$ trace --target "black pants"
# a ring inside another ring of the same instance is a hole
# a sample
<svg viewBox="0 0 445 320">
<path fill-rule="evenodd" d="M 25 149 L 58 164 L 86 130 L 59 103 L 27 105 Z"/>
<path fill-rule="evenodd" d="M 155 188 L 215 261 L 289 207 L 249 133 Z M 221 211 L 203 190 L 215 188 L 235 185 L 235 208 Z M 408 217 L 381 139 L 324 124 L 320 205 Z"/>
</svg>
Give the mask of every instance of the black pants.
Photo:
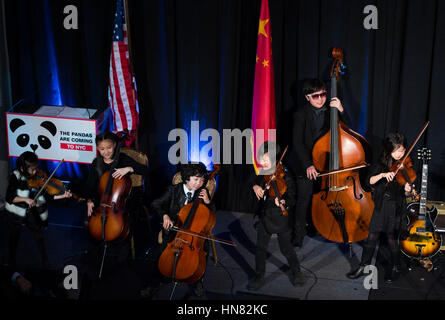
<svg viewBox="0 0 445 320">
<path fill-rule="evenodd" d="M 20 238 L 21 232 L 23 227 L 22 223 L 14 221 L 8 221 L 9 237 L 9 266 L 14 270 L 16 270 L 16 260 L 18 245 Z M 44 227 L 40 227 L 38 228 L 29 228 L 32 232 L 38 248 L 41 258 L 43 267 L 46 268 L 49 266 L 49 261 L 47 253 L 45 241 L 44 236 Z"/>
<path fill-rule="evenodd" d="M 363 249 L 361 261 L 360 265 L 370 265 L 377 245 L 377 243 L 380 237 L 380 233 L 376 232 L 370 232 L 366 241 L 364 244 Z M 390 232 L 387 236 L 388 243 L 390 250 L 391 255 L 390 258 L 390 266 L 400 265 L 400 253 L 399 246 L 397 240 L 397 236 Z"/>
<path fill-rule="evenodd" d="M 308 221 L 312 221 L 308 218 L 309 208 L 312 199 L 314 184 L 313 180 L 305 178 L 300 177 L 296 179 L 297 191 L 297 199 L 295 207 L 294 224 L 294 231 L 297 238 L 300 243 L 307 233 L 306 226 Z"/>
<path fill-rule="evenodd" d="M 257 240 L 257 244 L 255 257 L 256 267 L 256 273 L 260 274 L 264 274 L 266 270 L 266 262 L 268 247 L 270 240 L 272 234 L 268 233 L 261 221 L 258 225 Z M 294 248 L 291 243 L 292 231 L 293 230 L 289 230 L 278 234 L 278 240 L 281 253 L 285 256 L 292 272 L 299 271 L 300 267 L 299 261 L 295 252 Z"/>
</svg>

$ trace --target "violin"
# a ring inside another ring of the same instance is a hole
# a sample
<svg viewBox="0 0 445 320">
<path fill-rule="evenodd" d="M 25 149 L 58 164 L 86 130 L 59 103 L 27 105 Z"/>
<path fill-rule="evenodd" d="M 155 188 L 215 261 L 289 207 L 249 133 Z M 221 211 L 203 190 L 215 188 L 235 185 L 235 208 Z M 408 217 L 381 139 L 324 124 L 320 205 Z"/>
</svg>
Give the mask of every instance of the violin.
<svg viewBox="0 0 445 320">
<path fill-rule="evenodd" d="M 120 179 L 113 179 L 112 174 L 117 165 L 121 145 L 117 144 L 112 164 L 110 170 L 102 174 L 99 181 L 100 205 L 95 207 L 89 222 L 89 231 L 92 237 L 101 241 L 120 241 L 125 240 L 129 233 L 129 215 L 126 209 L 126 201 L 131 192 L 132 184 L 130 177 L 126 175 Z"/>
<path fill-rule="evenodd" d="M 419 196 L 414 189 L 413 183 L 417 177 L 411 160 L 409 156 L 415 146 L 425 131 L 431 121 L 427 121 L 424 125 L 417 137 L 404 156 L 401 160 L 397 161 L 396 160 L 389 170 L 395 174 L 396 181 L 403 186 L 407 183 L 410 185 L 416 201 L 418 201 L 420 197 Z"/>
<path fill-rule="evenodd" d="M 53 178 L 48 179 L 47 173 L 37 167 L 35 175 L 30 179 L 28 179 L 28 185 L 29 187 L 38 189 L 43 188 L 49 194 L 53 196 L 56 195 L 60 195 L 68 191 L 64 183 L 60 180 Z M 71 193 L 73 198 L 79 202 L 85 201 L 85 199 L 75 194 Z"/>
<path fill-rule="evenodd" d="M 398 183 L 398 184 L 403 186 L 407 183 L 411 185 L 412 187 L 412 184 L 415 180 L 417 177 L 410 157 L 406 157 L 403 162 L 401 161 L 395 161 L 393 165 L 391 166 L 390 171 L 396 173 L 395 178 Z"/>
<path fill-rule="evenodd" d="M 281 161 L 288 148 L 287 145 L 281 156 L 279 160 L 274 173 L 270 175 L 265 175 L 264 177 L 265 185 L 265 189 L 268 190 L 269 196 L 272 198 L 278 198 L 279 204 L 282 211 L 282 215 L 287 216 L 289 215 L 285 207 L 281 202 L 281 196 L 285 193 L 287 189 L 287 185 L 285 181 L 285 169 Z"/>
<path fill-rule="evenodd" d="M 215 213 L 202 203 L 202 199 L 197 196 L 194 201 L 183 206 L 179 212 L 177 225 L 171 229 L 178 231 L 174 239 L 169 242 L 159 258 L 158 265 L 159 271 L 165 276 L 172 279 L 175 282 L 194 283 L 202 277 L 206 269 L 206 257 L 207 253 L 204 250 L 204 243 L 206 239 L 215 240 L 212 236 L 211 233 L 216 221 Z M 209 179 L 212 179 L 220 170 L 220 165 L 214 165 L 214 169 L 210 174 Z M 221 240 L 222 243 L 230 244 L 230 242 Z M 199 193 L 201 189 L 194 191 Z"/>
</svg>

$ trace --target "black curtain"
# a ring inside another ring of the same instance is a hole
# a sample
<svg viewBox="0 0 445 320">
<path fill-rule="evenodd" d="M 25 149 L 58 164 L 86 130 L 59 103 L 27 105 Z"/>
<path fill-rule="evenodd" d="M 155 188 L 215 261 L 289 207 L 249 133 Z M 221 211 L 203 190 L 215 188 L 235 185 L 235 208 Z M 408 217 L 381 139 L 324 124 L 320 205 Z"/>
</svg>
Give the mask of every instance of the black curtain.
<svg viewBox="0 0 445 320">
<path fill-rule="evenodd" d="M 278 130 L 278 138 L 281 145 L 292 145 L 292 115 L 304 102 L 300 84 L 305 78 L 319 77 L 329 82 L 329 70 L 332 64 L 331 47 L 341 47 L 345 55 L 346 73 L 340 82 L 339 95 L 351 120 L 350 127 L 364 136 L 372 147 L 374 160 L 378 155 L 383 137 L 391 131 L 403 131 L 411 144 L 426 120 L 432 120 L 429 128 L 416 147 L 427 146 L 432 149 L 428 198 L 438 200 L 445 199 L 444 171 L 445 147 L 442 142 L 444 114 L 441 108 L 440 92 L 444 86 L 445 58 L 442 53 L 445 45 L 445 2 L 438 0 L 318 0 L 270 0 Z M 160 194 L 178 168 L 168 162 L 168 151 L 174 142 L 168 141 L 168 133 L 175 128 L 183 128 L 189 131 L 190 121 L 200 120 L 200 130 L 216 128 L 222 136 L 223 129 L 250 128 L 255 60 L 260 0 L 129 0 L 132 54 L 138 89 L 141 123 L 139 133 L 140 148 L 148 154 L 151 169 L 150 184 L 153 198 Z M 48 45 L 44 40 L 48 37 L 35 13 L 45 16 L 50 12 L 49 22 L 53 25 L 53 43 L 62 95 L 65 105 L 106 107 L 106 93 L 113 10 L 112 1 L 33 1 L 31 6 L 24 0 L 7 2 L 9 47 L 11 64 L 13 100 L 32 95 L 35 88 L 39 88 L 34 103 L 45 103 L 42 91 L 47 92 L 45 84 L 52 77 L 46 66 Z M 237 211 L 250 211 L 251 190 L 246 187 L 246 180 L 253 170 L 251 165 L 223 165 L 216 195 L 218 208 Z M 69 3 L 79 7 L 79 31 L 63 30 L 63 7 Z M 374 5 L 378 11 L 378 30 L 366 30 L 362 22 L 367 15 L 362 10 L 368 5 Z M 291 150 L 286 160 L 292 169 L 295 156 Z M 419 160 L 414 163 L 419 169 Z"/>
</svg>

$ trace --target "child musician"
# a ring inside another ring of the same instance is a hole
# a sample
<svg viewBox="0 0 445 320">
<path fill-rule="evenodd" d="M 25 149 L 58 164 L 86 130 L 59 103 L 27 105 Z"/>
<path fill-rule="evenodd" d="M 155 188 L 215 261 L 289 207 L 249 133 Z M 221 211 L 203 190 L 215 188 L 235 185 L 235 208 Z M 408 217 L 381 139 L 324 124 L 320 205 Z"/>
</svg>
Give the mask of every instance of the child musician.
<svg viewBox="0 0 445 320">
<path fill-rule="evenodd" d="M 87 200 L 87 214 L 89 218 L 92 215 L 95 207 L 99 205 L 101 196 L 99 191 L 100 179 L 105 172 L 110 171 L 113 165 L 114 161 L 117 161 L 114 171 L 110 175 L 115 179 L 120 179 L 128 174 L 137 174 L 145 176 L 148 172 L 148 167 L 139 163 L 120 151 L 116 160 L 115 159 L 115 154 L 118 149 L 120 141 L 118 137 L 112 132 L 105 132 L 96 136 L 97 157 L 93 160 L 87 181 L 84 196 Z M 99 266 L 105 256 L 105 251 L 102 247 L 100 242 L 94 240 L 91 244 L 86 256 L 86 268 L 83 276 L 80 297 L 81 300 L 88 299 L 94 279 L 97 279 L 98 275 Z M 107 245 L 106 258 L 103 267 L 104 272 L 108 272 L 118 266 L 127 261 L 131 251 L 130 248 L 131 244 L 130 241 L 131 237 L 127 236 L 123 241 L 117 242 L 109 242 Z M 130 216 L 130 223 L 135 219 L 132 219 L 132 212 L 128 210 L 129 204 L 127 200 L 127 210 Z M 130 225 L 130 234 L 133 227 Z"/>
<path fill-rule="evenodd" d="M 100 199 L 99 188 L 99 182 L 103 173 L 110 170 L 114 161 L 115 152 L 120 140 L 113 132 L 104 132 L 104 133 L 97 135 L 95 140 L 98 153 L 97 157 L 93 161 L 86 185 L 86 189 L 87 193 L 86 198 L 88 199 L 87 206 L 87 213 L 89 217 L 92 214 L 95 206 L 99 203 Z M 123 153 L 119 153 L 117 161 L 117 166 L 111 176 L 115 179 L 119 179 L 128 174 L 133 174 L 133 173 L 145 176 L 148 171 L 148 167 L 139 163 Z"/>
<path fill-rule="evenodd" d="M 17 249 L 23 225 L 26 225 L 32 232 L 36 241 L 41 257 L 43 268 L 49 268 L 49 261 L 46 249 L 44 235 L 44 231 L 48 224 L 48 214 L 46 198 L 44 192 L 34 201 L 34 197 L 38 194 L 39 190 L 28 185 L 28 180 L 34 178 L 36 174 L 38 165 L 38 158 L 35 153 L 27 151 L 21 154 L 17 160 L 15 169 L 9 179 L 6 195 L 6 203 L 7 217 L 9 229 L 9 265 L 11 269 L 16 270 L 16 261 Z M 54 195 L 54 200 L 68 198 L 72 196 L 70 192 L 65 191 L 63 195 Z"/>
<path fill-rule="evenodd" d="M 181 174 L 182 182 L 175 185 L 171 185 L 160 198 L 154 200 L 151 206 L 154 211 L 160 218 L 163 226 L 161 252 L 165 249 L 167 245 L 174 238 L 173 233 L 167 230 L 177 223 L 178 215 L 182 207 L 198 198 L 202 199 L 204 203 L 211 211 L 216 212 L 215 206 L 209 196 L 207 189 L 202 187 L 207 184 L 207 170 L 204 164 L 200 163 L 184 164 L 181 169 Z M 163 277 L 157 267 L 152 277 L 150 285 L 141 292 L 142 296 L 148 298 L 152 298 L 158 288 Z M 200 298 L 204 295 L 203 277 L 193 284 L 193 293 Z M 208 253 L 209 249 L 208 241 L 206 241 L 204 246 L 204 251 Z"/>
<path fill-rule="evenodd" d="M 390 133 L 385 139 L 383 145 L 383 150 L 378 161 L 371 169 L 368 181 L 373 191 L 373 198 L 375 205 L 369 228 L 369 235 L 364 245 L 360 264 L 358 268 L 346 274 L 348 278 L 355 279 L 364 275 L 364 270 L 366 265 L 370 265 L 379 237 L 380 233 L 386 233 L 391 253 L 391 262 L 389 271 L 385 275 L 385 282 L 393 282 L 398 276 L 400 272 L 400 253 L 397 238 L 400 230 L 403 212 L 406 207 L 406 196 L 412 192 L 411 186 L 407 183 L 403 186 L 399 185 L 390 169 L 394 163 L 404 157 L 406 150 L 406 142 L 404 136 L 399 133 Z"/>
<path fill-rule="evenodd" d="M 260 148 L 258 154 L 259 161 L 262 167 L 259 175 L 254 177 L 250 184 L 258 200 L 265 198 L 265 201 L 261 201 L 260 218 L 257 233 L 257 244 L 255 258 L 255 277 L 248 282 L 248 290 L 259 290 L 265 283 L 265 278 L 267 250 L 272 234 L 277 234 L 281 252 L 286 258 L 289 264 L 291 271 L 291 283 L 295 286 L 300 286 L 304 284 L 305 280 L 301 271 L 298 259 L 291 242 L 292 236 L 292 216 L 294 209 L 296 194 L 295 183 L 293 178 L 289 172 L 286 172 L 284 179 L 287 186 L 287 190 L 281 197 L 281 202 L 287 209 L 288 215 L 285 216 L 279 206 L 279 201 L 278 197 L 273 198 L 268 195 L 268 191 L 264 190 L 264 174 L 273 174 L 274 170 L 272 162 L 272 152 L 274 152 L 274 160 L 279 153 L 278 145 L 272 142 L 266 141 Z"/>
</svg>

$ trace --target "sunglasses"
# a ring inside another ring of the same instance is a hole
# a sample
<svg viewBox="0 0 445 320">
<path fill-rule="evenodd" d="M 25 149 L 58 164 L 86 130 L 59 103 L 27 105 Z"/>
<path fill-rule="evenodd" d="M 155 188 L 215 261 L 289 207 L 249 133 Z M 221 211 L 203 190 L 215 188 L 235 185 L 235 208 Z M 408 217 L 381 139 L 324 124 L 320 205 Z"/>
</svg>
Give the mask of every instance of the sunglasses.
<svg viewBox="0 0 445 320">
<path fill-rule="evenodd" d="M 315 100 L 326 97 L 326 92 L 322 92 L 324 93 L 315 94 L 311 94 L 307 96 L 310 97 Z"/>
</svg>

